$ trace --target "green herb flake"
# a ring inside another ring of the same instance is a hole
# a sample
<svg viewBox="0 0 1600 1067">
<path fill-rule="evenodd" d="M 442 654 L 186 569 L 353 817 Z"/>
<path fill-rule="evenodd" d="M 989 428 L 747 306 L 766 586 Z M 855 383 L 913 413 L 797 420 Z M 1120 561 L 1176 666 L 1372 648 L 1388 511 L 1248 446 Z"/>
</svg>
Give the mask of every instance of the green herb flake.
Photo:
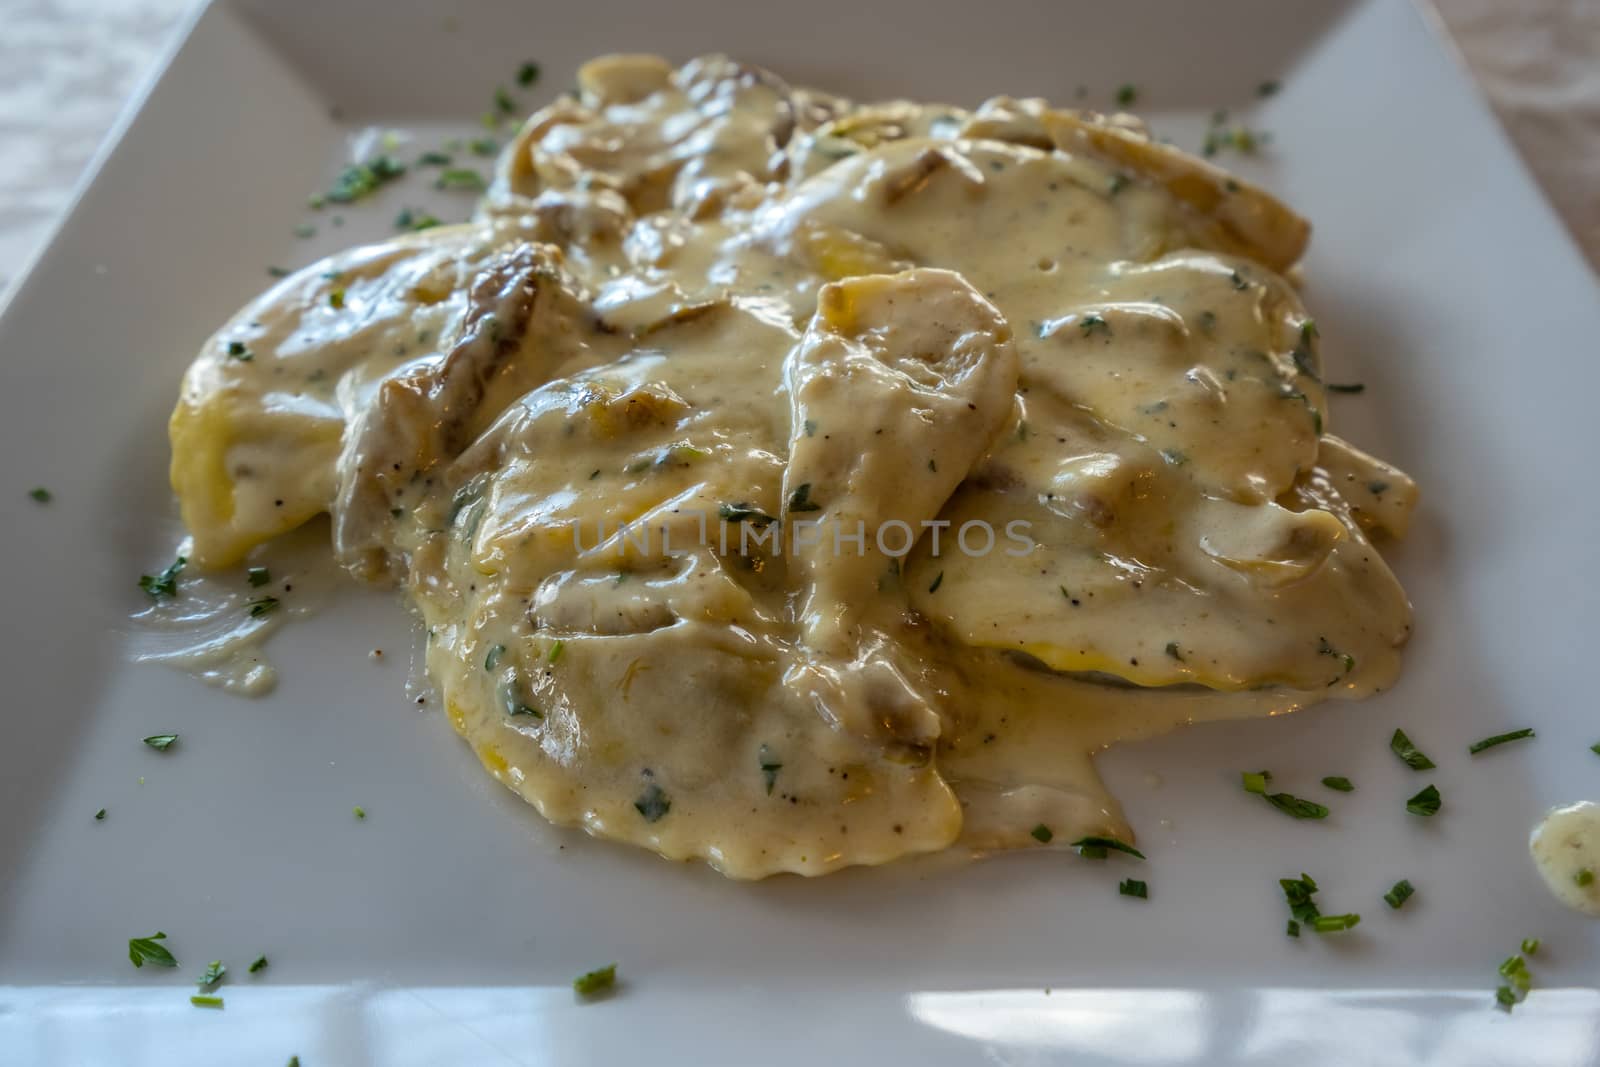
<svg viewBox="0 0 1600 1067">
<path fill-rule="evenodd" d="M 1348 778 L 1340 776 L 1331 776 L 1321 779 L 1321 783 L 1326 787 L 1333 790 L 1346 793 L 1353 792 L 1355 788 L 1353 784 Z"/>
<path fill-rule="evenodd" d="M 1119 107 L 1128 107 L 1137 101 L 1139 93 L 1137 87 L 1132 84 L 1124 84 L 1117 90 L 1116 101 Z"/>
<path fill-rule="evenodd" d="M 366 818 L 367 814 L 363 806 L 356 806 L 352 808 L 352 813 L 355 818 L 359 820 L 363 820 Z"/>
<path fill-rule="evenodd" d="M 269 963 L 266 955 L 260 955 L 247 968 L 248 972 L 252 974 L 258 973 L 262 970 L 268 967 Z"/>
<path fill-rule="evenodd" d="M 1541 943 L 1538 938 L 1522 940 L 1520 948 L 1523 954 L 1527 956 L 1532 956 L 1537 954 Z"/>
<path fill-rule="evenodd" d="M 52 499 L 52 495 L 51 491 L 43 487 L 36 487 L 29 492 L 29 497 L 37 503 L 42 504 L 49 503 Z"/>
<path fill-rule="evenodd" d="M 303 239 L 308 239 L 315 236 L 316 232 L 315 226 L 306 223 L 298 225 L 294 228 L 293 232 L 296 237 Z"/>
<path fill-rule="evenodd" d="M 1581 868 L 1574 874 L 1573 879 L 1574 884 L 1580 888 L 1585 888 L 1591 885 L 1595 882 L 1595 872 L 1589 868 Z"/>
<path fill-rule="evenodd" d="M 671 803 L 667 795 L 658 784 L 652 781 L 645 788 L 633 805 L 646 822 L 653 823 L 658 821 L 670 811 Z"/>
<path fill-rule="evenodd" d="M 1319 888 L 1309 874 L 1302 873 L 1299 879 L 1279 879 L 1279 883 L 1291 912 L 1292 919 L 1308 923 L 1317 917 L 1320 913 L 1312 898 Z"/>
<path fill-rule="evenodd" d="M 1496 989 L 1495 994 L 1496 1000 L 1499 1005 L 1509 1010 L 1513 1008 L 1516 1002 L 1516 995 L 1509 986 L 1501 985 Z"/>
<path fill-rule="evenodd" d="M 1389 747 L 1399 759 L 1414 770 L 1426 770 L 1435 769 L 1436 764 L 1418 749 L 1401 729 L 1395 729 Z"/>
<path fill-rule="evenodd" d="M 238 341 L 229 341 L 226 347 L 226 354 L 228 358 L 239 362 L 252 362 L 255 354 L 243 343 Z"/>
<path fill-rule="evenodd" d="M 139 587 L 154 600 L 175 597 L 177 593 L 177 578 L 187 564 L 187 558 L 179 555 L 174 562 L 157 575 L 142 575 L 138 583 Z"/>
<path fill-rule="evenodd" d="M 482 191 L 487 187 L 485 179 L 477 171 L 465 168 L 450 168 L 442 171 L 435 182 L 435 188 L 441 190 Z"/>
<path fill-rule="evenodd" d="M 103 821 L 107 815 L 106 809 L 102 808 L 95 813 L 94 818 L 97 821 Z"/>
<path fill-rule="evenodd" d="M 1135 879 L 1125 879 L 1119 883 L 1119 894 L 1140 899 L 1148 899 L 1148 891 L 1147 882 Z"/>
<path fill-rule="evenodd" d="M 1590 751 L 1597 755 L 1600 755 L 1600 742 L 1598 742 L 1590 747 Z"/>
<path fill-rule="evenodd" d="M 1265 794 L 1265 799 L 1278 809 L 1295 818 L 1305 820 L 1326 818 L 1331 812 L 1326 806 L 1285 793 Z"/>
<path fill-rule="evenodd" d="M 163 931 L 145 938 L 129 939 L 129 957 L 135 968 L 141 968 L 147 963 L 152 965 L 173 968 L 177 967 L 177 961 L 167 948 L 155 942 L 165 940 L 167 936 Z"/>
<path fill-rule="evenodd" d="M 1257 89 L 1257 95 L 1262 98 L 1267 98 L 1276 94 L 1281 87 L 1279 82 L 1274 80 L 1261 82 Z"/>
<path fill-rule="evenodd" d="M 531 61 L 524 61 L 518 68 L 516 79 L 518 86 L 525 89 L 534 84 L 540 76 L 541 68 L 537 62 Z"/>
<path fill-rule="evenodd" d="M 1408 880 L 1402 879 L 1393 885 L 1391 889 L 1382 896 L 1391 909 L 1400 909 L 1404 904 L 1415 892 L 1413 885 Z"/>
<path fill-rule="evenodd" d="M 614 963 L 590 971 L 573 980 L 573 990 L 580 995 L 588 997 L 610 990 L 614 987 L 616 979 L 616 964 Z"/>
<path fill-rule="evenodd" d="M 1286 933 L 1288 937 L 1297 938 L 1300 936 L 1300 923 L 1293 919 L 1289 919 L 1286 925 Z"/>
<path fill-rule="evenodd" d="M 1112 332 L 1106 319 L 1100 313 L 1090 313 L 1082 318 L 1079 323 L 1083 336 L 1088 337 L 1098 331 L 1108 335 Z"/>
<path fill-rule="evenodd" d="M 1330 392 L 1346 394 L 1360 394 L 1364 392 L 1366 387 L 1364 383 L 1328 383 L 1325 388 Z"/>
<path fill-rule="evenodd" d="M 766 792 L 768 796 L 772 795 L 775 785 L 778 772 L 782 769 L 783 764 L 764 742 L 758 749 L 758 764 L 764 780 Z"/>
<path fill-rule="evenodd" d="M 1476 755 L 1484 751 L 1509 742 L 1535 737 L 1535 731 L 1531 728 L 1521 729 L 1489 737 L 1474 743 L 1468 749 L 1470 755 Z"/>
<path fill-rule="evenodd" d="M 944 579 L 945 571 L 940 571 L 927 590 L 931 594 L 937 591 Z"/>
<path fill-rule="evenodd" d="M 1143 853 L 1116 838 L 1103 836 L 1087 836 L 1071 843 L 1070 847 L 1079 849 L 1080 855 L 1096 858 L 1102 858 L 1108 850 L 1117 851 L 1127 854 L 1142 860 L 1146 858 Z M 1097 850 L 1099 855 L 1094 855 Z"/>
<path fill-rule="evenodd" d="M 223 1009 L 225 1005 L 223 997 L 212 995 L 194 995 L 189 998 L 190 1002 L 193 1006 L 211 1009 Z"/>
<path fill-rule="evenodd" d="M 502 115 L 509 115 L 515 113 L 517 106 L 516 102 L 503 87 L 496 87 L 494 95 L 494 105 L 497 112 Z"/>
<path fill-rule="evenodd" d="M 1430 817 L 1438 813 L 1442 804 L 1441 795 L 1435 786 L 1429 785 L 1406 801 L 1406 810 L 1412 814 L 1425 817 Z"/>
<path fill-rule="evenodd" d="M 406 207 L 397 214 L 394 223 L 396 229 L 405 232 L 419 232 L 442 225 L 442 221 L 432 214 L 423 210 Z"/>
<path fill-rule="evenodd" d="M 450 166 L 453 157 L 445 153 L 437 151 L 427 151 L 417 158 L 417 166 Z"/>
<path fill-rule="evenodd" d="M 506 650 L 504 644 L 496 644 L 490 648 L 485 658 L 484 667 L 485 671 L 490 671 L 494 670 L 501 660 Z"/>
<path fill-rule="evenodd" d="M 724 520 L 735 522 L 751 521 L 760 524 L 769 524 L 777 521 L 774 517 L 749 504 L 741 502 L 734 504 L 724 504 L 719 507 L 719 517 Z"/>
<path fill-rule="evenodd" d="M 270 277 L 281 279 L 289 276 L 290 272 L 288 269 L 276 266 L 268 266 L 267 271 Z"/>
<path fill-rule="evenodd" d="M 1181 663 L 1185 662 L 1184 658 L 1176 641 L 1166 643 L 1165 650 L 1166 655 L 1176 661 Z"/>
<path fill-rule="evenodd" d="M 1312 919 L 1310 925 L 1315 932 L 1321 934 L 1346 931 L 1355 927 L 1360 922 L 1360 915 L 1351 913 L 1349 914 L 1326 916 L 1320 915 Z"/>
<path fill-rule="evenodd" d="M 484 157 L 493 157 L 499 152 L 499 142 L 491 137 L 483 137 L 474 139 L 468 143 L 469 150 L 476 155 Z"/>
<path fill-rule="evenodd" d="M 251 587 L 260 587 L 267 584 L 271 581 L 270 569 L 263 566 L 248 567 L 247 574 L 247 581 Z"/>
<path fill-rule="evenodd" d="M 1050 827 L 1042 823 L 1035 826 L 1030 832 L 1030 836 L 1040 843 L 1045 844 L 1050 843 L 1053 839 L 1054 834 Z"/>
<path fill-rule="evenodd" d="M 356 202 L 369 196 L 382 186 L 403 176 L 406 172 L 406 167 L 388 155 L 380 155 L 368 162 L 351 164 L 343 169 L 336 178 L 333 187 L 324 195 L 327 201 L 340 204 Z"/>
<path fill-rule="evenodd" d="M 807 482 L 800 485 L 791 496 L 788 508 L 789 512 L 813 512 L 822 510 L 822 506 L 810 499 L 811 483 Z"/>
<path fill-rule="evenodd" d="M 144 744 L 158 751 L 167 751 L 178 739 L 179 735 L 174 734 L 148 736 L 142 739 Z"/>
<path fill-rule="evenodd" d="M 333 288 L 328 295 L 328 303 L 331 309 L 340 310 L 345 307 L 345 290 L 342 288 Z"/>
<path fill-rule="evenodd" d="M 203 991 L 219 983 L 227 972 L 227 967 L 219 960 L 214 960 L 209 963 L 206 969 L 197 981 L 197 985 Z"/>
<path fill-rule="evenodd" d="M 265 596 L 251 602 L 248 607 L 248 612 L 251 618 L 261 618 L 276 610 L 280 604 L 280 600 L 272 596 Z"/>
<path fill-rule="evenodd" d="M 1262 795 L 1266 794 L 1267 785 L 1271 778 L 1270 772 L 1264 770 L 1260 772 L 1241 772 L 1242 786 L 1246 792 Z"/>
<path fill-rule="evenodd" d="M 564 641 L 558 639 L 551 646 L 548 656 L 548 663 L 553 664 L 557 662 L 562 656 L 564 649 Z"/>
</svg>

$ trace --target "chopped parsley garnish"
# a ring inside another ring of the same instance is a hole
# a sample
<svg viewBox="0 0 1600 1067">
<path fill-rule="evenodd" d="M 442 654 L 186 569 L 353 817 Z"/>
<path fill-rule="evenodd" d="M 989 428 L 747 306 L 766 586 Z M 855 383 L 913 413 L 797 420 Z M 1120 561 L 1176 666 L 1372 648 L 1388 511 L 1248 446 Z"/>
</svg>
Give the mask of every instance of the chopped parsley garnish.
<svg viewBox="0 0 1600 1067">
<path fill-rule="evenodd" d="M 294 235 L 299 238 L 306 239 L 313 237 L 316 233 L 316 227 L 308 223 L 298 225 L 294 229 Z"/>
<path fill-rule="evenodd" d="M 215 960 L 210 963 L 197 981 L 197 984 L 203 991 L 221 981 L 227 971 L 227 967 L 219 960 Z"/>
<path fill-rule="evenodd" d="M 1435 786 L 1429 785 L 1412 797 L 1406 803 L 1406 810 L 1412 814 L 1425 817 L 1431 817 L 1439 811 L 1442 804 L 1442 799 L 1439 792 Z"/>
<path fill-rule="evenodd" d="M 548 663 L 553 664 L 561 658 L 564 650 L 564 641 L 558 639 L 551 646 L 548 656 Z"/>
<path fill-rule="evenodd" d="M 670 811 L 671 803 L 669 798 L 657 783 L 650 782 L 633 805 L 646 822 L 653 823 L 658 821 Z"/>
<path fill-rule="evenodd" d="M 449 166 L 453 160 L 450 155 L 437 151 L 427 151 L 417 158 L 417 166 Z"/>
<path fill-rule="evenodd" d="M 143 738 L 143 743 L 150 747 L 159 751 L 166 751 L 178 740 L 179 734 L 166 734 L 164 735 L 155 735 Z"/>
<path fill-rule="evenodd" d="M 493 671 L 498 664 L 506 651 L 504 644 L 496 644 L 490 648 L 485 658 L 484 667 L 485 671 Z"/>
<path fill-rule="evenodd" d="M 189 998 L 190 1002 L 193 1006 L 214 1009 L 223 1009 L 225 1005 L 223 997 L 212 995 L 194 995 Z"/>
<path fill-rule="evenodd" d="M 1109 335 L 1111 331 L 1108 323 L 1100 313 L 1091 313 L 1083 317 L 1079 324 L 1084 337 L 1091 335 L 1098 331 Z"/>
<path fill-rule="evenodd" d="M 335 203 L 351 203 L 369 196 L 384 184 L 399 178 L 406 173 L 406 166 L 388 155 L 379 155 L 369 162 L 352 164 L 341 171 L 332 187 L 325 195 L 326 200 Z"/>
<path fill-rule="evenodd" d="M 1536 955 L 1540 946 L 1540 941 L 1536 938 L 1531 939 L 1524 939 L 1521 943 L 1521 950 L 1524 955 L 1531 956 Z"/>
<path fill-rule="evenodd" d="M 277 609 L 280 603 L 278 598 L 271 596 L 266 596 L 250 602 L 248 609 L 251 618 L 261 618 Z"/>
<path fill-rule="evenodd" d="M 167 935 L 159 931 L 150 937 L 129 939 L 129 957 L 135 968 L 142 968 L 147 962 L 152 965 L 173 968 L 177 967 L 177 962 L 168 949 L 156 942 L 166 939 Z"/>
<path fill-rule="evenodd" d="M 758 750 L 758 764 L 763 776 L 767 795 L 771 795 L 774 789 L 777 775 L 784 765 L 778 760 L 764 742 Z"/>
<path fill-rule="evenodd" d="M 494 95 L 494 104 L 496 111 L 503 115 L 513 114 L 517 109 L 516 102 L 503 87 L 496 87 Z"/>
<path fill-rule="evenodd" d="M 1177 642 L 1168 642 L 1164 649 L 1167 656 L 1181 663 L 1185 662 Z"/>
<path fill-rule="evenodd" d="M 1320 804 L 1284 793 L 1265 794 L 1265 799 L 1278 809 L 1297 819 L 1324 819 L 1331 813 L 1328 808 Z"/>
<path fill-rule="evenodd" d="M 538 80 L 541 72 L 541 66 L 535 61 L 524 61 L 519 67 L 516 80 L 519 87 L 528 88 Z"/>
<path fill-rule="evenodd" d="M 1320 780 L 1325 787 L 1341 792 L 1353 792 L 1355 787 L 1348 778 L 1340 776 L 1328 776 Z"/>
<path fill-rule="evenodd" d="M 486 188 L 485 179 L 477 171 L 465 168 L 450 168 L 441 172 L 435 183 L 435 188 L 441 190 L 454 190 L 481 191 Z"/>
<path fill-rule="evenodd" d="M 523 701 L 519 681 L 514 678 L 505 683 L 501 689 L 502 702 L 508 716 L 526 715 L 538 719 L 543 719 L 543 714 L 539 709 Z"/>
<path fill-rule="evenodd" d="M 403 231 L 418 232 L 438 226 L 442 224 L 439 218 L 424 210 L 405 207 L 397 214 L 394 224 L 397 229 Z"/>
<path fill-rule="evenodd" d="M 1516 995 L 1509 986 L 1502 985 L 1497 988 L 1495 992 L 1497 1003 L 1509 1011 L 1514 1006 L 1517 1001 Z"/>
<path fill-rule="evenodd" d="M 498 141 L 490 137 L 482 137 L 470 141 L 468 145 L 473 154 L 486 157 L 492 157 L 500 150 Z"/>
<path fill-rule="evenodd" d="M 1143 860 L 1144 854 L 1131 846 L 1113 837 L 1099 836 L 1088 836 L 1072 842 L 1070 846 L 1079 850 L 1079 855 L 1088 858 L 1105 858 L 1107 852 L 1112 850 L 1122 852 Z"/>
<path fill-rule="evenodd" d="M 1279 883 L 1284 893 L 1293 918 L 1300 921 L 1308 922 L 1320 913 L 1311 897 L 1320 889 L 1308 874 L 1302 873 L 1299 879 L 1279 879 Z"/>
<path fill-rule="evenodd" d="M 1289 919 L 1286 925 L 1286 935 L 1297 939 L 1300 935 L 1300 923 L 1293 919 Z"/>
<path fill-rule="evenodd" d="M 243 362 L 253 361 L 254 355 L 244 343 L 237 341 L 229 341 L 226 347 L 226 353 L 228 358 Z"/>
<path fill-rule="evenodd" d="M 1132 105 L 1138 98 L 1138 91 L 1137 87 L 1131 84 L 1124 84 L 1117 90 L 1116 97 L 1116 101 L 1119 106 L 1124 107 Z"/>
<path fill-rule="evenodd" d="M 1415 890 L 1409 880 L 1402 879 L 1393 885 L 1391 889 L 1384 894 L 1383 898 L 1390 907 L 1397 910 L 1414 894 Z"/>
<path fill-rule="evenodd" d="M 1319 915 L 1311 920 L 1310 925 L 1313 930 L 1318 933 L 1326 933 L 1346 931 L 1356 926 L 1360 920 L 1360 915 L 1352 913 L 1328 916 Z"/>
<path fill-rule="evenodd" d="M 817 426 L 816 421 L 808 418 L 803 421 L 803 431 L 806 437 L 814 437 Z M 934 469 L 930 465 L 930 470 Z M 930 459 L 930 464 L 933 462 Z"/>
<path fill-rule="evenodd" d="M 259 587 L 268 584 L 271 580 L 269 568 L 260 566 L 247 568 L 247 579 L 250 586 Z"/>
<path fill-rule="evenodd" d="M 1359 394 L 1364 392 L 1365 388 L 1364 383 L 1328 383 L 1325 388 L 1331 392 L 1347 394 Z"/>
<path fill-rule="evenodd" d="M 1580 888 L 1585 888 L 1593 884 L 1595 880 L 1595 872 L 1589 868 L 1581 868 L 1574 875 L 1573 880 L 1575 885 Z"/>
<path fill-rule="evenodd" d="M 930 594 L 936 592 L 942 583 L 945 571 L 941 571 L 929 586 L 928 591 Z"/>
<path fill-rule="evenodd" d="M 1143 899 L 1148 899 L 1148 888 L 1146 882 L 1134 879 L 1126 879 L 1119 883 L 1119 891 L 1121 895 Z"/>
<path fill-rule="evenodd" d="M 1489 737 L 1472 744 L 1469 748 L 1469 755 L 1475 755 L 1502 744 L 1536 736 L 1533 728 L 1524 728 L 1510 732 Z"/>
<path fill-rule="evenodd" d="M 367 814 L 363 806 L 356 806 L 352 808 L 352 813 L 357 820 L 364 820 Z"/>
<path fill-rule="evenodd" d="M 345 308 L 345 290 L 342 288 L 334 288 L 329 292 L 328 299 L 329 306 L 333 309 L 338 310 Z"/>
<path fill-rule="evenodd" d="M 248 972 L 253 974 L 259 972 L 268 966 L 268 959 L 264 954 L 256 958 L 247 968 Z"/>
<path fill-rule="evenodd" d="M 97 811 L 94 816 L 96 821 L 103 821 L 106 816 L 106 809 L 102 808 Z"/>
<path fill-rule="evenodd" d="M 29 492 L 30 498 L 36 502 L 42 504 L 49 503 L 52 499 L 52 493 L 47 489 L 43 487 L 36 487 Z"/>
<path fill-rule="evenodd" d="M 1427 770 L 1436 768 L 1436 764 L 1419 750 L 1415 746 L 1402 730 L 1396 729 L 1391 739 L 1390 747 L 1394 754 L 1413 770 Z"/>
<path fill-rule="evenodd" d="M 1590 751 L 1597 755 L 1600 755 L 1600 742 L 1598 742 L 1590 747 Z"/>
<path fill-rule="evenodd" d="M 288 269 L 276 266 L 270 266 L 266 269 L 270 277 L 281 278 L 287 277 L 290 273 Z"/>
<path fill-rule="evenodd" d="M 791 512 L 812 512 L 822 510 L 821 505 L 810 499 L 811 483 L 807 482 L 800 485 L 791 496 L 788 509 Z"/>
<path fill-rule="evenodd" d="M 1270 772 L 1264 770 L 1260 772 L 1241 772 L 1242 786 L 1245 791 L 1251 793 L 1265 795 L 1267 786 L 1271 776 Z"/>
<path fill-rule="evenodd" d="M 1042 844 L 1049 844 L 1053 839 L 1053 831 L 1047 826 L 1041 823 L 1035 826 L 1030 832 L 1030 836 Z"/>
<path fill-rule="evenodd" d="M 590 971 L 573 980 L 573 990 L 581 996 L 592 996 L 611 989 L 615 984 L 617 965 L 613 963 Z"/>
<path fill-rule="evenodd" d="M 141 575 L 138 586 L 154 600 L 177 596 L 177 578 L 187 564 L 187 558 L 179 555 L 174 562 L 157 575 Z"/>
<path fill-rule="evenodd" d="M 1498 969 L 1499 976 L 1506 982 L 1497 988 L 1495 994 L 1498 1005 L 1509 1011 L 1530 991 L 1532 983 L 1532 978 L 1523 955 L 1513 955 L 1502 962 Z M 1535 939 L 1533 943 L 1536 949 L 1538 943 Z"/>
</svg>

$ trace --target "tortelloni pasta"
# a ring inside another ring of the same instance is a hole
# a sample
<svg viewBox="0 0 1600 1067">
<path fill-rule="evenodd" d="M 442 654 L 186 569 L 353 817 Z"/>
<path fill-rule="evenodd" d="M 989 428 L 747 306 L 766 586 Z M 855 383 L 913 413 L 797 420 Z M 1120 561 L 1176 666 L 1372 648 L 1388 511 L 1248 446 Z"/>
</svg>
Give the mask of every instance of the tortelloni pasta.
<svg viewBox="0 0 1600 1067">
<path fill-rule="evenodd" d="M 1266 714 L 1390 686 L 1410 627 L 1410 605 L 1369 538 L 1403 533 L 1417 492 L 1407 476 L 1331 435 L 1316 328 L 1282 274 L 1301 257 L 1309 227 L 1268 193 L 1149 137 L 1133 117 L 1053 110 L 1040 100 L 993 99 L 974 111 L 905 102 L 856 106 L 717 55 L 674 69 L 658 57 L 608 56 L 583 67 L 578 93 L 531 116 L 505 151 L 476 219 L 340 254 L 282 281 L 220 330 L 189 371 L 171 426 L 174 483 L 194 542 L 191 565 L 219 569 L 317 514 L 332 514 L 333 552 L 357 574 L 403 587 L 428 628 L 427 665 L 451 720 L 491 773 L 553 820 L 749 879 L 783 871 L 816 874 L 950 848 L 1058 847 L 1086 835 L 1134 838 L 1090 764 L 1101 747 L 1208 719 Z"/>
</svg>

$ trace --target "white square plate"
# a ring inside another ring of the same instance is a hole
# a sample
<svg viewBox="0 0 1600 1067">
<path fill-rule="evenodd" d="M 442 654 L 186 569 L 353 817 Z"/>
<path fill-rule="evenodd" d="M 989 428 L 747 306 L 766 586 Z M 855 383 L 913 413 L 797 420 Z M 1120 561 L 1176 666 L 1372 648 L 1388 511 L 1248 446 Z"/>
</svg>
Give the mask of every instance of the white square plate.
<svg viewBox="0 0 1600 1067">
<path fill-rule="evenodd" d="M 782 8 L 730 0 L 424 4 L 217 1 L 199 14 L 0 320 L 6 614 L 0 672 L 8 681 L 0 776 L 0 1060 L 11 1063 L 344 1065 L 598 1063 L 947 1063 L 1580 1065 L 1600 1062 L 1600 929 L 1549 898 L 1526 857 L 1527 829 L 1550 804 L 1600 796 L 1599 724 L 1586 661 L 1596 649 L 1594 402 L 1600 394 L 1600 300 L 1595 281 L 1466 81 L 1416 10 L 1399 2 L 1238 0 L 1206 5 L 824 0 Z M 528 105 L 548 102 L 588 55 L 614 50 L 727 51 L 804 83 L 864 97 L 907 93 L 971 105 L 1000 91 L 1107 105 L 1117 85 L 1134 83 L 1157 131 L 1194 147 L 1212 108 L 1229 107 L 1276 134 L 1270 152 L 1240 165 L 1315 221 L 1306 292 L 1338 377 L 1368 383 L 1332 411 L 1342 432 L 1417 475 L 1425 498 L 1412 538 L 1393 555 L 1419 615 L 1402 684 L 1377 699 L 1264 722 L 1214 725 L 1109 752 L 1100 763 L 1146 847 L 1149 902 L 1117 896 L 1122 868 L 1055 853 L 1005 856 L 954 870 L 920 864 L 747 885 L 551 827 L 485 776 L 439 715 L 416 711 L 403 692 L 409 623 L 390 593 L 356 590 L 272 641 L 284 679 L 269 699 L 242 701 L 126 656 L 136 576 L 161 564 L 175 542 L 164 424 L 181 371 L 207 334 L 283 267 L 386 232 L 403 203 L 462 219 L 470 208 L 407 178 L 305 241 L 292 233 L 366 126 L 421 130 L 409 153 L 468 128 L 525 58 L 544 64 Z M 1344 773 L 1360 785 L 1324 824 L 1289 821 L 1239 791 L 1238 771 L 1266 766 L 1291 783 Z M 1348 936 L 1287 940 L 1278 877 L 1313 872 L 1330 907 L 1366 916 Z M 1402 802 L 1423 782 L 1386 751 L 1398 724 L 1435 757 L 1446 808 L 1432 821 L 1407 817 Z M 1531 936 L 1543 938 L 1533 995 L 1510 1016 L 1491 1006 L 1498 962 Z M 233 965 L 223 1012 L 191 1008 L 192 978 L 213 957 Z M 625 984 L 607 1001 L 577 1004 L 571 976 L 614 958 Z M 131 969 L 126 940 L 162 929 L 184 967 Z M 1539 738 L 1469 761 L 1470 740 L 1527 724 Z M 1419 888 L 1402 913 L 1379 899 L 1402 876 Z M 180 732 L 181 748 L 160 755 L 139 742 L 153 732 Z M 242 972 L 263 951 L 273 962 L 261 976 Z"/>
</svg>

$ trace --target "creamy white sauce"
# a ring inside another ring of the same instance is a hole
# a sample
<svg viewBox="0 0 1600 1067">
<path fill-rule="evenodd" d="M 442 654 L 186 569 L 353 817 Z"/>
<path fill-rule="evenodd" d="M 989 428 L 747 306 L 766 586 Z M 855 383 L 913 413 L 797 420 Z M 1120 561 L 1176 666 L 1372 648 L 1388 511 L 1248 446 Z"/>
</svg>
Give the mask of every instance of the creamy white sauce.
<svg viewBox="0 0 1600 1067">
<path fill-rule="evenodd" d="M 128 650 L 133 662 L 161 664 L 188 673 L 207 684 L 241 696 L 261 696 L 273 690 L 279 673 L 266 654 L 265 643 L 291 618 L 309 616 L 333 589 L 350 583 L 348 578 L 326 552 L 327 529 L 325 523 L 313 523 L 251 553 L 247 561 L 236 567 L 208 572 L 186 566 L 177 578 L 177 595 L 154 600 L 132 616 L 133 627 L 128 631 Z M 270 579 L 259 585 L 250 584 L 249 568 L 265 567 Z M 193 551 L 192 541 L 184 540 L 176 554 L 188 558 Z"/>
<path fill-rule="evenodd" d="M 1600 804 L 1585 801 L 1550 810 L 1532 831 L 1529 848 L 1535 865 L 1553 895 L 1565 905 L 1587 915 L 1600 917 Z"/>
<path fill-rule="evenodd" d="M 225 325 L 189 371 L 172 422 L 173 476 L 200 568 L 232 568 L 260 545 L 329 513 L 335 554 L 356 574 L 399 582 L 424 618 L 427 668 L 451 720 L 492 774 L 552 819 L 745 877 L 826 871 L 938 850 L 1062 846 L 1085 834 L 1134 835 L 1091 766 L 1096 750 L 1193 722 L 1280 713 L 1330 697 L 1362 697 L 1393 683 L 1411 607 L 1366 534 L 1403 531 L 1417 493 L 1406 475 L 1329 435 L 1316 328 L 1283 276 L 1304 249 L 1307 224 L 1267 194 L 1116 121 L 998 97 L 974 112 L 906 102 L 857 106 L 717 56 L 674 69 L 653 57 L 605 57 L 582 68 L 582 95 L 534 114 L 505 153 L 478 220 L 343 253 L 285 280 Z M 794 533 L 796 518 L 865 531 L 864 549 L 746 545 L 743 533 Z M 1016 522 L 1032 532 L 1023 552 L 955 550 L 965 524 L 1008 532 Z M 232 668 L 247 641 L 232 606 L 221 607 L 229 626 L 190 652 Z M 896 524 L 917 533 L 903 559 L 874 535 Z M 616 531 L 621 520 L 654 534 L 642 545 Z M 937 550 L 927 524 L 948 523 Z"/>
</svg>

